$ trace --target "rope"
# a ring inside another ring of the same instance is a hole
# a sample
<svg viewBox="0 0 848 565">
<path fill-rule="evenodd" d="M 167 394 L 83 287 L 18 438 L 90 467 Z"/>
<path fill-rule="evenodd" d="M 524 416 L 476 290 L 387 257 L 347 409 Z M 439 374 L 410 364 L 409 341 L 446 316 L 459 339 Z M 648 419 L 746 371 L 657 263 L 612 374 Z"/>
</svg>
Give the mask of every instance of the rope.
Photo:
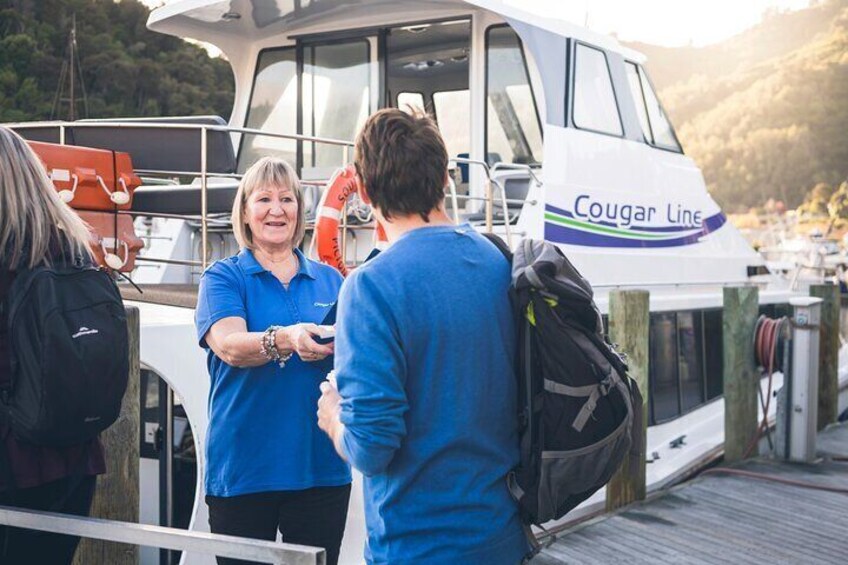
<svg viewBox="0 0 848 565">
<path fill-rule="evenodd" d="M 768 384 L 767 393 L 764 398 L 762 390 L 758 383 L 758 394 L 763 414 L 763 418 L 758 427 L 757 431 L 751 439 L 744 453 L 743 458 L 748 458 L 765 432 L 769 442 L 770 448 L 774 449 L 768 425 L 768 411 L 772 395 L 773 375 L 776 369 L 786 369 L 780 366 L 777 357 L 778 342 L 783 328 L 789 319 L 785 317 L 774 319 L 761 315 L 757 321 L 754 337 L 754 351 L 757 364 L 763 368 L 768 377 Z"/>
<path fill-rule="evenodd" d="M 844 488 L 821 485 L 807 482 L 781 478 L 766 474 L 745 470 L 716 467 L 702 472 L 701 476 L 709 474 L 727 474 L 768 481 L 797 487 L 848 495 L 848 489 Z"/>
</svg>

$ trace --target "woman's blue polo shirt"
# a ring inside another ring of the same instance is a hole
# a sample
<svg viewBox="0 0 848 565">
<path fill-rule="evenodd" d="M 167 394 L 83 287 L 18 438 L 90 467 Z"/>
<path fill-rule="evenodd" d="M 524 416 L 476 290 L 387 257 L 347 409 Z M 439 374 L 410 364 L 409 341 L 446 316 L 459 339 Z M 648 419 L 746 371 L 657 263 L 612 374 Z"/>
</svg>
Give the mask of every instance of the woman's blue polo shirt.
<svg viewBox="0 0 848 565">
<path fill-rule="evenodd" d="M 321 383 L 332 368 L 332 356 L 320 362 L 305 363 L 295 354 L 282 369 L 272 361 L 259 367 L 239 368 L 227 365 L 209 348 L 204 338 L 214 323 L 226 317 L 240 317 L 246 320 L 248 331 L 261 332 L 273 324 L 285 326 L 303 322 L 320 324 L 336 300 L 343 277 L 332 267 L 308 260 L 296 249 L 300 267 L 287 290 L 274 275 L 259 264 L 250 250 L 243 249 L 238 255 L 215 263 L 205 271 L 200 281 L 196 320 L 199 344 L 207 350 L 207 363 L 211 381 L 208 409 L 209 421 L 206 450 L 207 461 L 205 483 L 207 495 L 224 497 L 267 491 L 298 490 L 321 486 L 340 486 L 351 482 L 350 467 L 337 456 L 330 439 L 318 428 L 316 413 Z"/>
</svg>

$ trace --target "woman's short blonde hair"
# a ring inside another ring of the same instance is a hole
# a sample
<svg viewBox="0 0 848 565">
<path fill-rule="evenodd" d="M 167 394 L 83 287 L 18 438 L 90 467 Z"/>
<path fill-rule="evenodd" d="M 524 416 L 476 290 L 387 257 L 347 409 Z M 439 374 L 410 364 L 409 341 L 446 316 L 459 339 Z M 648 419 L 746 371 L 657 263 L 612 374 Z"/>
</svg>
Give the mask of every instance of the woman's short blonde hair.
<svg viewBox="0 0 848 565">
<path fill-rule="evenodd" d="M 90 256 L 88 227 L 82 219 L 60 199 L 40 159 L 30 147 L 18 134 L 7 128 L 0 126 L 0 265 L 6 269 L 13 270 L 51 263 L 50 249 L 69 251 L 76 255 Z"/>
<path fill-rule="evenodd" d="M 245 219 L 245 208 L 249 197 L 257 188 L 269 186 L 289 188 L 295 195 L 298 206 L 297 220 L 292 242 L 292 247 L 297 247 L 302 241 L 305 235 L 305 209 L 302 191 L 299 178 L 292 166 L 282 159 L 271 157 L 264 157 L 252 165 L 244 174 L 239 185 L 233 204 L 231 220 L 235 237 L 239 245 L 244 248 L 255 249 L 253 238 L 250 228 Z"/>
</svg>

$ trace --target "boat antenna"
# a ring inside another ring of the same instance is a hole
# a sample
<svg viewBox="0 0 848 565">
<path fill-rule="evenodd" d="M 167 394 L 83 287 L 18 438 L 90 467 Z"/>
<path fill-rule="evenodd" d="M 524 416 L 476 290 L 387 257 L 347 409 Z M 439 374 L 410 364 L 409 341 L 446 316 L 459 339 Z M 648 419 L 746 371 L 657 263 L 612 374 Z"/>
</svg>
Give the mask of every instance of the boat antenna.
<svg viewBox="0 0 848 565">
<path fill-rule="evenodd" d="M 72 16 L 72 24 L 69 39 L 60 73 L 59 83 L 55 95 L 50 118 L 53 119 L 58 115 L 60 103 L 67 101 L 69 105 L 68 120 L 73 121 L 77 119 L 76 110 L 77 103 L 75 91 L 77 75 L 79 79 L 79 84 L 82 95 L 84 117 L 88 117 L 89 112 L 85 87 L 83 78 L 81 61 L 77 47 L 76 32 L 76 12 Z M 69 98 L 62 98 L 66 81 L 66 77 L 68 78 Z"/>
</svg>

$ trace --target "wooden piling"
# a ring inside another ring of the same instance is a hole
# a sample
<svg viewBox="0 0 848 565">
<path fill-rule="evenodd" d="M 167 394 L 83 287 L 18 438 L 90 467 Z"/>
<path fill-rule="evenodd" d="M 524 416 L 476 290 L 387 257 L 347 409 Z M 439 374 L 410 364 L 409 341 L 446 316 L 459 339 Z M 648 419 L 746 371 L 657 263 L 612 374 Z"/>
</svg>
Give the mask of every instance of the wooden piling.
<svg viewBox="0 0 848 565">
<path fill-rule="evenodd" d="M 139 517 L 139 444 L 140 414 L 139 410 L 140 350 L 140 322 L 138 307 L 128 306 L 126 310 L 129 341 L 129 379 L 119 418 L 101 437 L 106 459 L 107 473 L 98 477 L 96 490 L 90 515 L 94 517 L 138 523 Z M 80 565 L 99 563 L 114 565 L 137 565 L 139 561 L 139 549 L 137 545 L 113 543 L 88 539 L 83 539 L 79 545 L 74 563 Z"/>
<path fill-rule="evenodd" d="M 643 406 L 638 408 L 643 412 L 642 439 L 643 451 L 640 456 L 637 468 L 631 468 L 629 457 L 624 462 L 607 486 L 606 495 L 606 507 L 608 512 L 639 500 L 644 500 L 646 495 L 646 460 L 645 456 L 648 414 L 649 333 L 650 329 L 649 300 L 649 292 L 640 290 L 611 291 L 609 302 L 609 333 L 611 341 L 618 344 L 618 350 L 626 354 L 630 375 L 637 382 L 644 401 Z"/>
<path fill-rule="evenodd" d="M 840 344 L 839 330 L 840 310 L 840 298 L 839 287 L 833 284 L 822 284 L 810 286 L 810 295 L 822 299 L 820 326 L 818 408 L 817 430 L 821 430 L 829 424 L 837 421 L 838 414 L 838 359 Z"/>
<path fill-rule="evenodd" d="M 723 298 L 723 374 L 725 409 L 725 461 L 732 462 L 743 459 L 747 450 L 757 431 L 758 426 L 757 395 L 758 380 L 756 372 L 754 352 L 754 334 L 758 311 L 758 288 L 751 286 L 725 287 Z"/>
</svg>

